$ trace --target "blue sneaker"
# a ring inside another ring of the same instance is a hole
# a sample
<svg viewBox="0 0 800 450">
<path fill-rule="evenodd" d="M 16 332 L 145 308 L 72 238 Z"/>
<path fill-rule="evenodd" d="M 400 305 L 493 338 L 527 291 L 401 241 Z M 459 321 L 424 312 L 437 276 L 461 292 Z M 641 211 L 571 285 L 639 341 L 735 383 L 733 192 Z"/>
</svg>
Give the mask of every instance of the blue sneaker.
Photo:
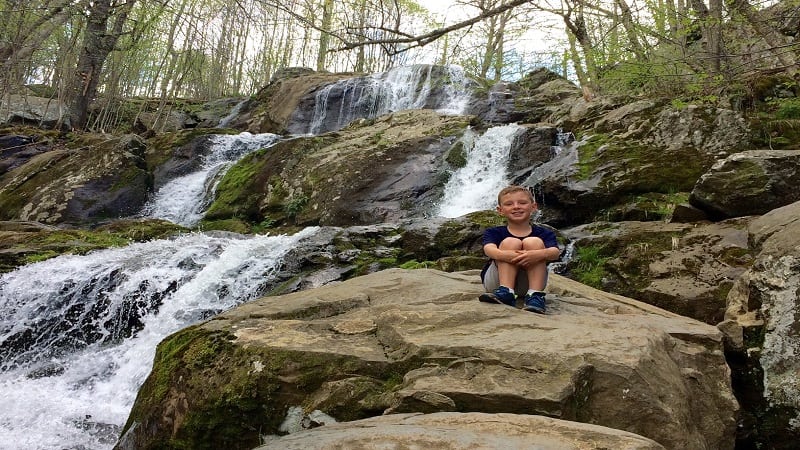
<svg viewBox="0 0 800 450">
<path fill-rule="evenodd" d="M 524 305 L 523 310 L 530 311 L 541 314 L 545 314 L 546 309 L 545 300 L 545 293 L 538 291 L 525 296 L 524 301 Z"/>
<path fill-rule="evenodd" d="M 514 293 L 504 286 L 499 286 L 494 292 L 481 294 L 478 299 L 482 302 L 493 303 L 506 304 L 504 305 L 515 307 L 516 305 L 516 296 Z"/>
</svg>

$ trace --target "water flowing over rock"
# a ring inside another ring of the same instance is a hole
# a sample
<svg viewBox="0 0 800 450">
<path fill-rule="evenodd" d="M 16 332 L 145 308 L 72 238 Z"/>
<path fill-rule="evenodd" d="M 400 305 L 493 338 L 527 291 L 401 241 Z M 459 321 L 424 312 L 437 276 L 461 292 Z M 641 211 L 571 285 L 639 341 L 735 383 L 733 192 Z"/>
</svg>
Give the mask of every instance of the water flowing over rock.
<svg viewBox="0 0 800 450">
<path fill-rule="evenodd" d="M 0 412 L 0 449 L 74 448 L 110 449 L 116 441 L 138 390 L 149 371 L 157 343 L 167 335 L 236 305 L 264 294 L 275 280 L 288 253 L 303 239 L 314 234 L 316 230 L 310 227 L 294 236 L 258 236 L 187 234 L 168 240 L 154 240 L 121 248 L 98 251 L 85 256 L 66 255 L 28 266 L 0 277 L 0 391 L 4 400 Z"/>
<path fill-rule="evenodd" d="M 415 65 L 395 68 L 383 73 L 367 76 L 344 79 L 325 86 L 300 101 L 287 126 L 289 133 L 298 134 L 319 134 L 324 132 L 338 130 L 358 119 L 370 119 L 393 112 L 410 109 L 432 109 L 445 114 L 461 114 L 465 110 L 475 83 L 467 78 L 461 68 L 427 65 Z"/>
<path fill-rule="evenodd" d="M 268 220 L 278 223 L 312 224 L 342 226 L 396 221 L 409 217 L 418 217 L 433 209 L 434 201 L 439 198 L 444 178 L 444 155 L 462 134 L 469 123 L 469 117 L 442 115 L 430 110 L 410 110 L 383 116 L 372 121 L 359 122 L 337 132 L 314 137 L 299 137 L 278 143 L 267 152 L 249 155 L 238 162 L 219 183 L 219 191 L 223 192 L 210 207 L 205 217 L 210 220 L 225 219 L 235 216 L 243 217 L 255 223 Z"/>
<path fill-rule="evenodd" d="M 195 439 L 203 439 L 204 445 L 257 445 L 260 433 L 274 434 L 290 407 L 301 404 L 309 411 L 317 409 L 339 420 L 353 420 L 388 413 L 452 411 L 541 415 L 616 428 L 647 437 L 670 449 L 732 449 L 737 405 L 731 392 L 729 372 L 722 353 L 722 334 L 715 328 L 630 299 L 597 291 L 553 274 L 551 282 L 548 315 L 543 316 L 504 306 L 479 303 L 476 298 L 481 289 L 477 272 L 462 273 L 393 269 L 312 290 L 256 300 L 175 335 L 160 345 L 153 373 L 141 390 L 119 448 L 144 448 L 178 439 L 191 446 Z M 188 431 L 189 425 L 204 423 L 203 438 Z M 510 424 L 519 419 L 496 417 Z M 213 357 L 204 353 L 213 347 Z"/>
<path fill-rule="evenodd" d="M 154 198 L 145 207 L 142 214 L 148 217 L 164 219 L 185 226 L 193 226 L 202 218 L 206 208 L 212 201 L 217 183 L 231 165 L 243 156 L 258 149 L 267 148 L 278 142 L 280 136 L 268 133 L 255 135 L 245 132 L 237 135 L 213 135 L 204 137 L 201 142 L 207 150 L 201 155 L 195 155 L 191 158 L 187 158 L 186 162 L 195 165 L 200 160 L 200 167 L 189 173 L 166 182 L 155 194 Z M 198 148 L 195 144 L 189 148 Z"/>
<path fill-rule="evenodd" d="M 515 124 L 490 128 L 480 136 L 468 129 L 460 139 L 466 164 L 453 172 L 444 188 L 444 192 L 438 208 L 438 215 L 452 218 L 476 211 L 491 209 L 497 204 L 497 192 L 509 184 L 508 169 L 508 161 L 517 137 L 523 128 Z"/>
</svg>

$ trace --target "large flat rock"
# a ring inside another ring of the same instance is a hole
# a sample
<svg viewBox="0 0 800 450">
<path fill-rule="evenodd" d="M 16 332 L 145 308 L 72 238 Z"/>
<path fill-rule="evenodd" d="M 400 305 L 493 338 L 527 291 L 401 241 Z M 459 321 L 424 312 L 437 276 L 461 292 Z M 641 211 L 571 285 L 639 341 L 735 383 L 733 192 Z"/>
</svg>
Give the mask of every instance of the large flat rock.
<svg viewBox="0 0 800 450">
<path fill-rule="evenodd" d="M 178 333 L 161 344 L 153 373 L 139 393 L 125 440 L 142 448 L 153 440 L 183 438 L 188 424 L 234 422 L 244 430 L 236 436 L 275 434 L 289 407 L 300 405 L 307 412 L 318 410 L 344 421 L 391 413 L 477 412 L 494 414 L 535 415 L 604 426 L 647 437 L 670 449 L 733 449 L 738 406 L 731 391 L 729 368 L 724 361 L 721 332 L 716 328 L 631 299 L 599 291 L 557 275 L 550 276 L 548 315 L 539 315 L 514 308 L 477 302 L 481 288 L 477 272 L 446 273 L 441 271 L 392 269 L 307 291 L 262 298 L 222 314 L 200 326 Z M 226 405 L 225 418 L 217 418 L 220 403 Z M 237 406 L 246 397 L 248 408 Z M 213 356 L 201 356 L 213 348 Z"/>
</svg>

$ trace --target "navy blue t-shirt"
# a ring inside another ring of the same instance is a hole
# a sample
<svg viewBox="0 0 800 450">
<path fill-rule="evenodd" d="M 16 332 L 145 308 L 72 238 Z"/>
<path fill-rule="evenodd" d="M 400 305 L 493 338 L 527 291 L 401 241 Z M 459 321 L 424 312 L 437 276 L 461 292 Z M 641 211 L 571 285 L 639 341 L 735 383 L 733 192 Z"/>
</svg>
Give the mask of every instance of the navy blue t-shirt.
<svg viewBox="0 0 800 450">
<path fill-rule="evenodd" d="M 555 233 L 548 229 L 537 225 L 532 225 L 531 233 L 525 236 L 517 236 L 510 233 L 506 225 L 493 227 L 486 229 L 483 235 L 483 245 L 493 243 L 499 247 L 501 242 L 506 238 L 510 237 L 514 237 L 521 240 L 527 237 L 538 237 L 544 242 L 545 248 L 554 247 L 558 247 L 557 241 Z M 493 260 L 489 259 L 481 272 L 481 279 L 483 279 L 486 271 Z"/>
</svg>

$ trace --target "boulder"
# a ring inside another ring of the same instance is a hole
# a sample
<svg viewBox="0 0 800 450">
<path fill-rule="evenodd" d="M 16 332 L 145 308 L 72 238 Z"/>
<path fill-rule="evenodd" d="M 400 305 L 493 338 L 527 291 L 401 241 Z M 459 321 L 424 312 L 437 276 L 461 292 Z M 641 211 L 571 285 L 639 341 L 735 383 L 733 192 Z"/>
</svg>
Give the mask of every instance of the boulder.
<svg viewBox="0 0 800 450">
<path fill-rule="evenodd" d="M 48 224 L 63 223 L 89 223 L 111 218 L 128 216 L 139 212 L 147 197 L 151 181 L 144 158 L 146 143 L 135 134 L 116 137 L 105 135 L 86 135 L 72 143 L 72 148 L 58 148 L 35 156 L 22 165 L 0 176 L 0 220 L 36 221 Z"/>
<path fill-rule="evenodd" d="M 595 425 L 572 422 L 540 416 L 507 414 L 463 413 L 442 413 L 429 414 L 397 414 L 382 416 L 351 422 L 333 424 L 307 431 L 289 435 L 269 442 L 255 450 L 297 450 L 313 448 L 319 450 L 331 450 L 345 448 L 352 450 L 366 450 L 378 448 L 400 448 L 412 450 L 443 449 L 464 450 L 530 448 L 541 450 L 581 450 L 585 449 L 652 450 L 665 449 L 662 445 L 651 440 L 634 434 Z"/>
<path fill-rule="evenodd" d="M 408 110 L 353 124 L 345 129 L 315 137 L 301 137 L 280 142 L 265 152 L 252 153 L 237 162 L 224 176 L 217 187 L 217 197 L 206 213 L 206 219 L 215 220 L 237 216 L 258 223 L 268 218 L 277 223 L 315 224 L 341 226 L 393 222 L 408 217 L 419 217 L 432 208 L 434 201 L 439 199 L 446 179 L 443 172 L 445 154 L 467 127 L 470 117 L 442 115 L 430 110 Z"/>
<path fill-rule="evenodd" d="M 722 333 L 715 328 L 621 296 L 604 293 L 556 275 L 550 276 L 548 315 L 539 315 L 514 308 L 477 302 L 481 287 L 477 271 L 448 273 L 432 270 L 391 269 L 315 289 L 255 300 L 170 336 L 159 345 L 153 370 L 139 392 L 118 448 L 150 448 L 180 445 L 193 448 L 255 448 L 263 434 L 277 434 L 289 410 L 301 405 L 304 411 L 318 410 L 342 422 L 392 413 L 468 412 L 543 416 L 613 428 L 650 438 L 666 448 L 695 449 L 733 449 L 738 406 L 731 391 L 730 374 L 722 352 Z M 510 417 L 501 419 L 510 426 L 525 418 Z"/>
<path fill-rule="evenodd" d="M 353 73 L 335 73 L 315 72 L 309 69 L 293 68 L 276 72 L 269 84 L 260 90 L 252 99 L 245 102 L 236 116 L 228 119 L 227 126 L 235 129 L 257 133 L 265 133 L 286 134 L 290 119 L 302 100 L 310 95 L 313 99 L 313 92 L 324 86 L 345 78 L 353 77 Z"/>
<path fill-rule="evenodd" d="M 40 97 L 32 95 L 28 95 L 10 94 L 10 95 L 0 97 L 0 124 L 10 123 L 21 124 L 29 124 L 46 128 L 55 128 L 65 117 L 67 110 L 66 106 L 58 99 Z M 69 128 L 69 123 L 64 123 L 63 128 Z"/>
<path fill-rule="evenodd" d="M 655 222 L 598 222 L 563 230 L 563 234 L 574 243 L 577 255 L 568 265 L 570 276 L 607 291 L 632 297 L 667 310 L 714 325 L 722 321 L 726 308 L 726 298 L 734 283 L 752 264 L 753 257 L 748 244 L 747 219 L 732 220 L 715 223 L 690 224 Z"/>
<path fill-rule="evenodd" d="M 735 371 L 734 379 L 748 395 L 742 400 L 748 415 L 746 434 L 751 441 L 774 448 L 783 449 L 793 448 L 800 439 L 800 429 L 797 425 L 800 418 L 800 362 L 796 357 L 800 352 L 800 319 L 797 314 L 800 304 L 800 201 L 772 211 L 752 221 L 748 228 L 749 238 L 758 251 L 753 267 L 739 278 L 727 298 L 726 321 L 719 326 L 727 335 L 726 344 Z"/>
<path fill-rule="evenodd" d="M 771 210 L 800 200 L 800 191 L 797 187 L 800 183 L 800 150 L 753 150 L 734 154 L 714 164 L 696 183 L 691 193 L 690 200 L 691 204 L 707 212 L 709 216 L 715 219 L 764 214 Z"/>
<path fill-rule="evenodd" d="M 748 141 L 748 128 L 736 113 L 722 109 L 693 107 L 677 110 L 669 105 L 643 101 L 611 110 L 601 119 L 597 120 L 597 127 L 584 134 L 545 163 L 537 167 L 521 182 L 543 192 L 543 204 L 547 206 L 545 220 L 556 226 L 565 226 L 601 220 L 603 209 L 630 202 L 631 197 L 652 193 L 689 192 L 700 178 L 718 158 L 739 151 Z M 717 128 L 724 128 L 727 134 L 718 136 Z"/>
</svg>

